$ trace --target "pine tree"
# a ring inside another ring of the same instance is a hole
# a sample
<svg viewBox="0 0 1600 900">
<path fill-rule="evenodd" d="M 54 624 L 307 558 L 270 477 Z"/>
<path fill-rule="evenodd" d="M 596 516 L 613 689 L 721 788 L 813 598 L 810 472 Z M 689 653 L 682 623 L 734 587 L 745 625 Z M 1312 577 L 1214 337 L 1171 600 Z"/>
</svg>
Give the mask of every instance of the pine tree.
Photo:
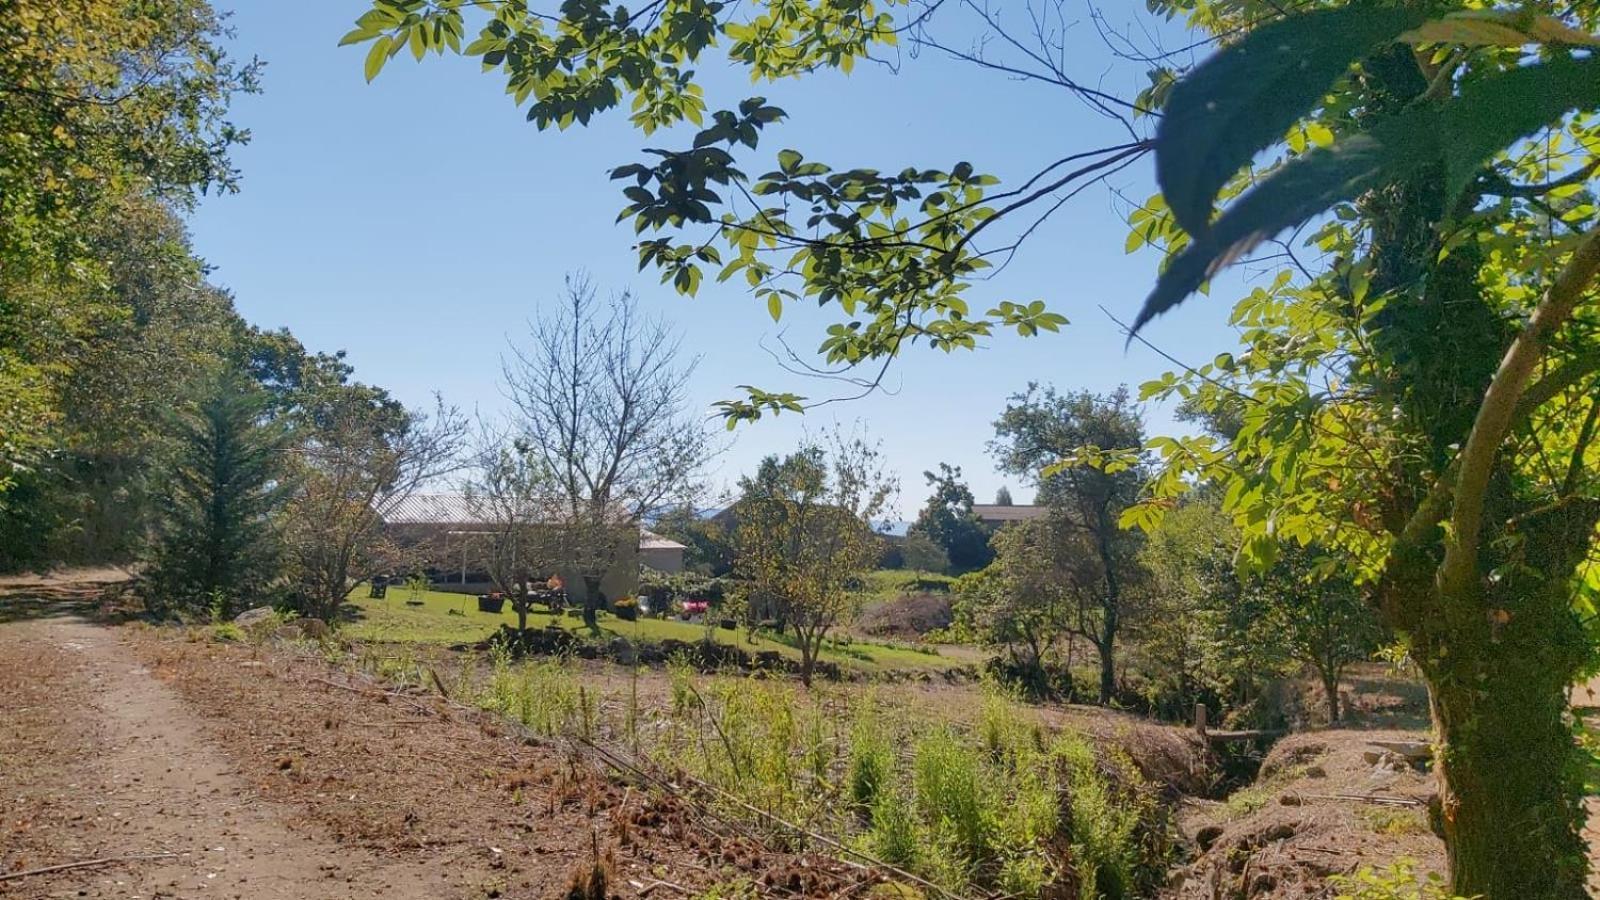
<svg viewBox="0 0 1600 900">
<path fill-rule="evenodd" d="M 192 613 L 209 609 L 224 616 L 255 604 L 264 596 L 274 576 L 278 553 L 273 517 L 281 502 L 279 455 L 282 448 L 281 432 L 263 418 L 263 398 L 252 384 L 235 376 L 223 376 L 208 384 L 172 421 L 173 451 L 164 480 L 165 502 L 152 553 L 147 595 L 152 610 L 162 613 Z"/>
</svg>

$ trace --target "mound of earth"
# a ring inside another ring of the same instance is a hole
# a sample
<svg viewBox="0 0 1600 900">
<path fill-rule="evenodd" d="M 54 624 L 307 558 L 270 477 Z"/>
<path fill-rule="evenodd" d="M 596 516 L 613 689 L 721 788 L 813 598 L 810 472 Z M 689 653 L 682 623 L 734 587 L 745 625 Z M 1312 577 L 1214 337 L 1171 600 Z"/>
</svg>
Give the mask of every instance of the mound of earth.
<svg viewBox="0 0 1600 900">
<path fill-rule="evenodd" d="M 1437 801 L 1434 781 L 1419 753 L 1426 736 L 1417 732 L 1390 730 L 1325 730 L 1292 735 L 1277 744 L 1264 761 L 1257 781 L 1222 801 L 1188 800 L 1180 808 L 1179 826 L 1194 855 L 1189 864 L 1175 871 L 1166 896 L 1186 898 L 1320 898 L 1334 895 L 1329 876 L 1351 873 L 1363 865 L 1384 866 L 1400 858 L 1414 859 L 1420 872 L 1443 872 L 1445 861 L 1443 844 L 1430 825 L 1430 811 Z"/>
<path fill-rule="evenodd" d="M 907 593 L 869 608 L 859 616 L 856 625 L 857 629 L 869 635 L 914 640 L 932 631 L 948 627 L 953 621 L 952 601 L 948 593 Z"/>
</svg>

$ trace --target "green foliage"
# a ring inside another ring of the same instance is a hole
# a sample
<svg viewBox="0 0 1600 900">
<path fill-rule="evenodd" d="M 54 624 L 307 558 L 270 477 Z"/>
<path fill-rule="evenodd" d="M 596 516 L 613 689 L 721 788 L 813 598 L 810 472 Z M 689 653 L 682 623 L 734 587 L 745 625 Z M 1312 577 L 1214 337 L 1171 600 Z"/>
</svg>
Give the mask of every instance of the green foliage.
<svg viewBox="0 0 1600 900">
<path fill-rule="evenodd" d="M 278 569 L 275 520 L 283 501 L 281 457 L 284 444 L 282 430 L 262 422 L 263 399 L 253 387 L 236 376 L 219 379 L 175 418 L 175 451 L 164 479 L 162 513 L 148 581 L 147 602 L 159 612 L 188 613 L 211 608 L 214 617 L 225 618 L 243 608 L 257 604 L 270 591 Z"/>
<path fill-rule="evenodd" d="M 633 223 L 641 269 L 652 268 L 682 293 L 695 294 L 708 272 L 723 281 L 742 275 L 756 300 L 776 319 L 800 301 L 838 309 L 840 320 L 827 327 L 818 351 L 832 364 L 847 369 L 921 343 L 937 350 L 971 349 L 1001 328 L 1026 336 L 1060 329 L 1067 320 L 1038 301 L 1002 301 L 979 315 L 965 300 L 968 279 L 993 265 L 974 238 L 1016 206 L 1005 202 L 1032 186 L 995 193 L 996 178 L 963 161 L 942 169 L 910 167 L 889 173 L 866 167 L 837 168 L 785 148 L 776 153 L 771 170 L 753 178 L 734 155 L 757 148 L 767 128 L 787 115 L 760 96 L 746 96 L 719 109 L 708 102 L 694 66 L 716 46 L 757 81 L 791 77 L 830 67 L 849 72 L 857 61 L 896 46 L 905 24 L 896 24 L 887 3 L 805 1 L 746 5 L 691 1 L 633 9 L 600 3 L 539 8 L 530 3 L 468 4 L 447 0 L 374 0 L 341 43 L 367 45 L 364 69 L 369 80 L 403 50 L 420 60 L 431 51 L 472 56 L 505 79 L 508 92 L 538 128 L 565 128 L 627 104 L 633 125 L 645 135 L 685 122 L 699 128 L 683 149 L 649 149 L 649 161 L 620 166 L 611 173 L 627 202 L 618 218 Z M 806 408 L 805 396 L 744 385 L 745 397 L 717 404 L 730 425 Z M 1089 154 L 1085 173 L 1111 169 L 1143 155 L 1146 145 L 1136 142 Z"/>
<path fill-rule="evenodd" d="M 938 574 L 945 574 L 952 568 L 952 562 L 944 549 L 924 532 L 919 530 L 911 530 L 900 544 L 900 560 L 904 567 L 917 571 Z"/>
<path fill-rule="evenodd" d="M 734 551 L 731 532 L 719 522 L 703 516 L 691 506 L 679 505 L 668 510 L 651 523 L 651 529 L 661 535 L 685 545 L 684 560 L 685 568 L 696 573 L 716 577 L 724 576 L 732 572 Z"/>
<path fill-rule="evenodd" d="M 876 821 L 878 804 L 884 793 L 893 791 L 891 780 L 894 764 L 894 752 L 875 705 L 869 700 L 858 708 L 852 727 L 849 747 L 847 781 L 851 800 L 862 810 L 870 811 Z"/>
<path fill-rule="evenodd" d="M 1429 872 L 1425 877 L 1418 872 L 1416 860 L 1402 858 L 1385 867 L 1363 867 L 1351 875 L 1334 875 L 1329 881 L 1338 892 L 1336 900 L 1464 900 L 1450 894 L 1442 878 L 1436 873 Z"/>
<path fill-rule="evenodd" d="M 910 562 L 909 546 L 912 536 L 924 535 L 941 549 L 949 566 L 957 573 L 982 569 L 994 556 L 988 546 L 989 534 L 972 510 L 974 501 L 970 490 L 961 480 L 961 469 L 941 462 L 938 473 L 930 471 L 923 473 L 933 491 L 907 536 L 908 566 L 941 572 L 944 569 Z"/>
<path fill-rule="evenodd" d="M 1380 45 L 1404 39 L 1415 43 L 1480 43 L 1484 20 L 1453 20 L 1452 25 L 1424 27 L 1424 13 L 1359 6 L 1314 10 L 1260 28 L 1214 57 L 1174 87 L 1156 143 L 1157 167 L 1163 192 L 1176 220 L 1197 240 L 1171 260 L 1133 325 L 1135 330 L 1195 292 L 1221 266 L 1246 254 L 1261 241 L 1380 186 L 1442 168 L 1444 195 L 1455 200 L 1495 155 L 1573 112 L 1600 108 L 1600 58 L 1556 53 L 1535 65 L 1472 73 L 1446 101 L 1423 103 L 1287 162 L 1244 194 L 1213 223 L 1208 223 L 1213 203 L 1224 184 L 1258 153 L 1278 143 L 1286 127 L 1314 110 L 1334 80 Z M 1593 40 L 1555 20 L 1529 17 L 1556 44 Z M 1508 18 L 1503 21 L 1515 40 L 1534 41 Z"/>
<path fill-rule="evenodd" d="M 896 489 L 883 468 L 880 451 L 860 438 L 836 433 L 828 444 L 811 443 L 785 458 L 764 458 L 754 475 L 742 479 L 736 538 L 739 574 L 746 582 L 753 601 L 766 607 L 750 610 L 759 619 L 770 617 L 784 622 L 794 630 L 802 660 L 801 678 L 809 684 L 816 657 L 830 629 L 853 614 L 859 603 L 859 582 L 877 558 L 877 524 Z"/>
<path fill-rule="evenodd" d="M 1210 227 L 1191 227 L 1191 243 L 1165 242 L 1170 261 L 1143 316 L 1180 301 L 1216 269 L 1290 225 L 1311 224 L 1307 234 L 1281 244 L 1302 265 L 1258 285 L 1233 308 L 1242 344 L 1236 351 L 1145 385 L 1144 397 L 1179 400 L 1213 426 L 1213 433 L 1151 442 L 1166 463 L 1126 522 L 1146 529 L 1196 484 L 1209 485 L 1240 532 L 1239 568 L 1266 577 L 1287 563 L 1290 594 L 1329 576 L 1355 582 L 1404 641 L 1435 697 L 1442 778 L 1460 802 L 1445 829 L 1459 894 L 1565 897 L 1581 889 L 1584 865 L 1576 815 L 1580 771 L 1563 713 L 1570 684 L 1596 657 L 1585 592 L 1599 510 L 1591 378 L 1600 364 L 1591 299 L 1600 253 L 1595 200 L 1596 58 L 1585 46 L 1600 23 L 1596 10 L 1535 2 L 1518 10 L 1456 11 L 1414 27 L 1391 21 L 1381 47 L 1360 49 L 1345 28 L 1373 8 L 1336 17 L 1324 10 L 1290 16 L 1274 31 L 1342 48 L 1348 70 L 1320 97 L 1283 95 L 1296 109 L 1258 108 L 1264 120 L 1290 114 L 1299 123 L 1282 138 L 1257 133 L 1218 162 L 1193 147 L 1157 142 L 1166 172 L 1195 164 L 1239 167 L 1217 193 L 1211 175 L 1175 187 L 1209 209 L 1218 197 L 1240 195 Z M 1223 72 L 1245 54 L 1271 54 L 1265 29 L 1227 45 L 1212 66 Z M 1316 589 L 1324 624 L 1355 625 L 1348 593 Z M 1184 119 L 1228 98 L 1199 88 L 1173 94 L 1171 114 Z M 1236 26 L 1248 3 L 1212 4 L 1215 28 Z M 1307 624 L 1292 603 L 1281 611 L 1286 632 Z M 1505 820 L 1539 823 L 1506 834 Z"/>
<path fill-rule="evenodd" d="M 0 7 L 0 92 L 0 159 L 0 331 L 0 472 L 0 517 L 29 516 L 35 525 L 54 522 L 35 505 L 63 494 L 69 506 L 80 499 L 52 483 L 60 454 L 75 443 L 77 429 L 129 420 L 145 426 L 157 418 L 138 408 L 116 407 L 119 419 L 96 421 L 70 406 L 90 393 L 80 379 L 118 386 L 152 370 L 152 359 L 174 367 L 162 387 L 180 384 L 193 348 L 169 358 L 158 344 L 118 359 L 139 364 L 132 373 L 101 367 L 107 346 L 144 328 L 130 296 L 142 278 L 159 287 L 175 265 L 198 270 L 183 239 L 147 242 L 143 227 L 117 229 L 130 223 L 129 205 L 144 207 L 175 223 L 168 206 L 182 207 L 207 188 L 232 189 L 237 179 L 227 153 L 249 136 L 224 120 L 227 102 L 235 92 L 254 90 L 256 66 L 238 66 L 224 54 L 222 19 L 205 0 L 173 0 L 136 4 L 104 0 L 17 0 Z M 30 497 L 8 500 L 17 479 L 34 480 Z M 139 265 L 122 268 L 128 248 Z"/>
</svg>

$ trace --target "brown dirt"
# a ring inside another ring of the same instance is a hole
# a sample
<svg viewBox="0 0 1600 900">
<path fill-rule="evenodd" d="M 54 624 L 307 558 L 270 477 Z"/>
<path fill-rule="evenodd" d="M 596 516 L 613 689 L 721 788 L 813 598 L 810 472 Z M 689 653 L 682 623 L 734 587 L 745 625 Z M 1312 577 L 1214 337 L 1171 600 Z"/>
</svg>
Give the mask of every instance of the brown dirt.
<svg viewBox="0 0 1600 900">
<path fill-rule="evenodd" d="M 741 877 L 766 886 L 767 895 L 844 896 L 875 879 L 830 859 L 779 853 L 709 825 L 678 799 L 622 785 L 560 746 L 528 743 L 474 715 L 448 709 L 435 700 L 336 688 L 316 680 L 333 674 L 319 661 L 276 656 L 235 646 L 177 640 L 149 629 L 111 628 L 76 618 L 0 618 L 0 811 L 0 874 L 111 856 L 169 853 L 173 856 L 0 881 L 0 897 L 478 898 L 562 896 L 574 871 L 590 866 L 597 850 L 611 870 L 611 897 L 674 896 Z"/>
</svg>

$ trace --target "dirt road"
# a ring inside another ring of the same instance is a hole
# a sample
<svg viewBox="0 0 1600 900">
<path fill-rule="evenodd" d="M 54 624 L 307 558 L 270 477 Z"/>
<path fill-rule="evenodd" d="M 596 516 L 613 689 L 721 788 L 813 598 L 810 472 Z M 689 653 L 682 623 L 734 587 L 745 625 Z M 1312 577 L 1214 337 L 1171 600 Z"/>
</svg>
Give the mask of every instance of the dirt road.
<svg viewBox="0 0 1600 900">
<path fill-rule="evenodd" d="M 572 874 L 603 858 L 610 875 L 609 897 L 674 896 L 740 877 L 756 879 L 795 860 L 703 829 L 677 798 L 625 787 L 560 745 L 519 739 L 485 717 L 449 709 L 436 699 L 402 697 L 379 690 L 334 688 L 336 673 L 320 660 L 204 639 L 184 640 L 182 631 L 112 627 L 61 614 L 53 605 L 0 600 L 0 898 L 470 898 L 563 896 Z M 108 858 L 119 861 L 30 875 L 23 872 Z"/>
<path fill-rule="evenodd" d="M 4 802 L 8 870 L 22 860 L 29 868 L 116 856 L 167 856 L 0 882 L 0 893 L 17 896 L 308 898 L 312 897 L 439 897 L 447 891 L 425 864 L 388 860 L 292 826 L 296 813 L 280 804 L 262 801 L 235 762 L 212 741 L 175 691 L 160 681 L 108 629 L 73 618 L 53 618 L 0 625 L 0 692 L 7 698 L 0 715 L 0 793 Z M 18 852 L 34 829 L 50 836 L 47 844 Z"/>
</svg>

